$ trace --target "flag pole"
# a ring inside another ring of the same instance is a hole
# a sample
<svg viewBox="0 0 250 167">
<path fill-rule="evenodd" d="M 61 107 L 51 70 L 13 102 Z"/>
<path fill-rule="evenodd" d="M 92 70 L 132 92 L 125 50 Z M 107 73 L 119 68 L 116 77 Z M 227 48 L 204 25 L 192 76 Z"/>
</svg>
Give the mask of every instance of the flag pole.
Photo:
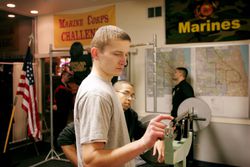
<svg viewBox="0 0 250 167">
<path fill-rule="evenodd" d="M 17 100 L 17 96 L 15 95 L 13 106 L 11 116 L 9 123 L 7 134 L 4 147 L 3 153 L 6 153 L 6 151 L 8 143 L 10 132 L 14 117 L 15 111 Z M 34 39 L 33 33 L 31 33 L 31 35 L 29 37 L 29 41 L 28 45 L 30 48 L 33 39 Z"/>
<path fill-rule="evenodd" d="M 8 143 L 10 132 L 12 124 L 14 117 L 15 111 L 17 100 L 17 96 L 15 95 L 13 106 L 11 116 L 9 123 L 7 134 L 4 147 L 3 153 L 6 153 L 6 151 Z M 32 32 L 31 35 L 29 37 L 29 41 L 28 45 L 30 48 L 33 38 L 34 38 Z"/>
<path fill-rule="evenodd" d="M 30 34 L 29 38 L 30 39 L 28 45 L 30 47 L 34 38 L 33 33 L 31 33 L 31 36 Z"/>
<path fill-rule="evenodd" d="M 5 153 L 7 148 L 9 137 L 10 132 L 13 120 L 15 111 L 15 109 L 17 101 L 17 96 L 15 96 L 14 100 L 14 104 L 12 110 L 12 112 L 9 124 L 6 138 L 4 148 L 3 153 Z"/>
</svg>

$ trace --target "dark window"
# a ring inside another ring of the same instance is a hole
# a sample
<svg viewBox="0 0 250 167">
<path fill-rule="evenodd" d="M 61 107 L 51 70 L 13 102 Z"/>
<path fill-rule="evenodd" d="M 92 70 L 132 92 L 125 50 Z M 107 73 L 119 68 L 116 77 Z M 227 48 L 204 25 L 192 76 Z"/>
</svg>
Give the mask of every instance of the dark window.
<svg viewBox="0 0 250 167">
<path fill-rule="evenodd" d="M 148 8 L 148 18 L 150 18 L 154 17 L 154 8 Z"/>
<path fill-rule="evenodd" d="M 162 7 L 155 7 L 155 17 L 159 17 L 162 16 Z"/>
</svg>

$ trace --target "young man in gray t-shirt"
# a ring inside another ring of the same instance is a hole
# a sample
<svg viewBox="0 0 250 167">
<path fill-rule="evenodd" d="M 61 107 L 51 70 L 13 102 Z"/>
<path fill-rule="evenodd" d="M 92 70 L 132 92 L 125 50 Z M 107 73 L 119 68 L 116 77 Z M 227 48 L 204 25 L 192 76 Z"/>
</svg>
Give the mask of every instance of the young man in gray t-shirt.
<svg viewBox="0 0 250 167">
<path fill-rule="evenodd" d="M 119 76 L 122 72 L 126 63 L 131 40 L 128 34 L 118 27 L 109 25 L 101 27 L 96 31 L 91 43 L 91 53 L 93 61 L 93 66 L 90 74 L 81 84 L 78 90 L 75 102 L 74 111 L 74 118 L 78 159 L 78 166 L 104 166 L 106 167 L 119 166 L 133 167 L 134 165 L 132 159 L 152 147 L 157 140 L 164 138 L 164 128 L 167 126 L 160 121 L 164 119 L 172 119 L 172 117 L 167 115 L 160 115 L 151 120 L 145 133 L 142 138 L 131 143 L 130 142 L 122 107 L 118 99 L 112 86 L 111 79 L 115 76 Z"/>
</svg>

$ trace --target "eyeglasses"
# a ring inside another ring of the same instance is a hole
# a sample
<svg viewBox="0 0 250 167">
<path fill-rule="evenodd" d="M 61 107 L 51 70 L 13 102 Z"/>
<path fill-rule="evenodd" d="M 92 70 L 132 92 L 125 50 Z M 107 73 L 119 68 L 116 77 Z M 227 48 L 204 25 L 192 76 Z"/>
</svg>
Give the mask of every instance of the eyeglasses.
<svg viewBox="0 0 250 167">
<path fill-rule="evenodd" d="M 134 94 L 132 95 L 129 94 L 129 92 L 115 91 L 121 93 L 129 100 L 135 100 L 136 99 Z"/>
</svg>

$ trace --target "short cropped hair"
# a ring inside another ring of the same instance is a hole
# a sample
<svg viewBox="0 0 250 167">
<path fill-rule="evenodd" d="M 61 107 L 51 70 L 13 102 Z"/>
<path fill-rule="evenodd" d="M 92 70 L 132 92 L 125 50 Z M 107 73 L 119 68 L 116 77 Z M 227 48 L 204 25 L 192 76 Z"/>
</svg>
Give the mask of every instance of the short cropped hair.
<svg viewBox="0 0 250 167">
<path fill-rule="evenodd" d="M 72 73 L 71 75 L 68 71 L 64 70 L 65 71 L 62 71 L 60 78 L 61 78 L 65 75 L 69 75 L 67 76 L 72 77 Z"/>
<path fill-rule="evenodd" d="M 126 84 L 127 85 L 131 85 L 129 86 L 134 87 L 134 85 L 129 82 L 125 80 L 117 80 L 119 81 L 115 82 L 113 86 L 116 91 L 122 90 L 121 89 L 121 85 Z"/>
<path fill-rule="evenodd" d="M 70 50 L 70 54 L 71 58 L 76 58 L 82 55 L 83 55 L 83 51 L 84 51 L 83 45 L 79 42 L 74 42 L 71 46 Z"/>
<path fill-rule="evenodd" d="M 125 31 L 118 27 L 111 25 L 106 25 L 108 26 L 103 26 L 101 27 L 96 31 L 94 36 L 91 42 L 91 47 L 95 47 L 101 50 L 102 52 L 104 49 L 104 47 L 108 45 L 110 41 L 115 39 L 126 40 L 130 42 L 131 42 L 131 38 L 130 37 Z"/>
<path fill-rule="evenodd" d="M 188 70 L 184 67 L 177 67 L 176 69 L 180 71 L 185 79 L 186 77 L 187 79 L 188 74 Z"/>
</svg>

